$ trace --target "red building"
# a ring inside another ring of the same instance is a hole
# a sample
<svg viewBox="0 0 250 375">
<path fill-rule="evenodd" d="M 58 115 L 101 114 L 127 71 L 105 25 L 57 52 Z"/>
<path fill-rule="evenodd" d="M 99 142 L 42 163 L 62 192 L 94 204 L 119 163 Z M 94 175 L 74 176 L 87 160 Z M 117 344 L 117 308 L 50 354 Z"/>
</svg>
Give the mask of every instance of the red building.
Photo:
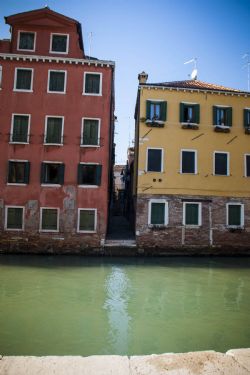
<svg viewBox="0 0 250 375">
<path fill-rule="evenodd" d="M 11 40 L 0 40 L 0 232 L 0 250 L 56 251 L 85 251 L 89 247 L 93 248 L 102 246 L 106 235 L 113 159 L 114 109 L 114 63 L 85 56 L 80 23 L 75 20 L 46 8 L 13 15 L 5 18 L 5 22 L 11 26 Z"/>
</svg>

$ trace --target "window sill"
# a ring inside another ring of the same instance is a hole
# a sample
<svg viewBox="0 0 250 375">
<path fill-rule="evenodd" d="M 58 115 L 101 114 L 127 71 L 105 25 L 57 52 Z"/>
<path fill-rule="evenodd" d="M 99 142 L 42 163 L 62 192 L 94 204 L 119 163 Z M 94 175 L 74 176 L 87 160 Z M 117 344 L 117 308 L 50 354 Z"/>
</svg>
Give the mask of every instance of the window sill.
<svg viewBox="0 0 250 375">
<path fill-rule="evenodd" d="M 59 51 L 61 52 L 57 51 L 53 51 L 51 50 L 48 52 L 51 54 L 66 55 L 68 54 L 68 51 L 62 51 L 64 52 Z"/>
<path fill-rule="evenodd" d="M 227 226 L 228 231 L 231 232 L 239 232 L 239 233 L 243 232 L 245 228 L 243 227 L 245 226 Z"/>
<path fill-rule="evenodd" d="M 80 233 L 88 234 L 92 234 L 96 233 L 96 230 L 90 231 L 78 230 L 77 233 L 78 233 L 82 234 Z"/>
<path fill-rule="evenodd" d="M 201 228 L 201 224 L 184 224 L 184 227 L 188 229 L 196 229 Z"/>
<path fill-rule="evenodd" d="M 85 145 L 81 144 L 80 147 L 85 148 L 98 148 L 101 146 L 99 145 Z"/>
<path fill-rule="evenodd" d="M 39 229 L 39 232 L 44 233 L 57 233 L 60 231 L 58 230 L 53 230 L 45 229 L 47 230 L 43 229 Z"/>
<path fill-rule="evenodd" d="M 20 92 L 33 93 L 33 90 L 18 89 L 13 89 L 14 92 Z"/>
<path fill-rule="evenodd" d="M 40 185 L 43 187 L 60 187 L 63 185 L 59 184 L 51 184 L 47 183 L 49 184 L 43 183 Z"/>
<path fill-rule="evenodd" d="M 217 132 L 228 133 L 230 132 L 230 128 L 229 126 L 219 125 L 214 125 L 214 131 Z"/>
<path fill-rule="evenodd" d="M 102 96 L 102 93 L 97 93 L 99 94 L 93 93 L 87 93 L 83 92 L 82 95 L 93 96 Z"/>
<path fill-rule="evenodd" d="M 148 224 L 148 227 L 152 230 L 163 230 L 167 228 L 167 224 Z"/>
<path fill-rule="evenodd" d="M 66 94 L 66 91 L 58 91 L 60 92 L 56 91 L 47 91 L 47 93 L 58 94 Z"/>
<path fill-rule="evenodd" d="M 18 145 L 26 145 L 30 143 L 28 142 L 16 142 L 10 141 L 9 144 Z"/>
<path fill-rule="evenodd" d="M 221 175 L 219 174 L 213 174 L 213 176 L 222 177 L 229 177 L 232 175 L 226 174 Z"/>
<path fill-rule="evenodd" d="M 165 123 L 164 121 L 156 120 L 146 120 L 145 122 L 147 126 L 152 127 L 164 127 Z"/>
<path fill-rule="evenodd" d="M 31 49 L 23 49 L 17 48 L 17 51 L 26 52 L 35 52 L 35 49 L 29 50 Z"/>
<path fill-rule="evenodd" d="M 9 183 L 8 181 L 7 186 L 26 186 L 29 184 L 25 183 Z"/>
<path fill-rule="evenodd" d="M 21 232 L 24 231 L 24 228 L 20 229 L 19 227 L 19 229 L 15 228 L 17 229 L 11 228 L 5 228 L 6 231 L 12 231 L 13 233 L 13 231 L 17 232 Z"/>
<path fill-rule="evenodd" d="M 100 186 L 96 185 L 78 185 L 79 188 L 97 188 Z"/>
<path fill-rule="evenodd" d="M 187 122 L 185 123 L 181 123 L 182 130 L 183 129 L 187 129 L 198 130 L 199 128 L 199 124 L 195 123 L 191 123 Z"/>
<path fill-rule="evenodd" d="M 63 143 L 45 143 L 42 145 L 47 146 L 59 146 L 59 147 L 63 146 Z"/>
<path fill-rule="evenodd" d="M 180 174 L 183 175 L 198 175 L 198 173 L 196 172 L 181 172 L 180 170 Z"/>
</svg>

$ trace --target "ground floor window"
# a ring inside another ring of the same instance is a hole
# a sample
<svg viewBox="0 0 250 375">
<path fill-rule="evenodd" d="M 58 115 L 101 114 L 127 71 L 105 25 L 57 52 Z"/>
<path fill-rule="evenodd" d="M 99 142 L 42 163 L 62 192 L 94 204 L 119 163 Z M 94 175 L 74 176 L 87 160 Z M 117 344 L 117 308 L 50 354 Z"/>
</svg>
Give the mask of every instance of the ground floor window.
<svg viewBox="0 0 250 375">
<path fill-rule="evenodd" d="M 78 229 L 77 227 L 78 232 L 94 232 L 96 231 L 97 219 L 97 210 L 95 209 L 84 209 L 80 208 L 79 210 L 78 208 Z"/>
<path fill-rule="evenodd" d="M 242 204 L 234 203 L 230 203 L 228 204 L 227 205 L 227 225 L 231 227 L 240 227 L 244 226 L 244 205 Z"/>
<path fill-rule="evenodd" d="M 183 225 L 189 226 L 200 226 L 201 224 L 201 203 L 194 203 L 184 202 L 183 213 Z"/>
<path fill-rule="evenodd" d="M 5 229 L 10 230 L 23 230 L 24 228 L 24 207 L 12 206 L 6 206 L 5 213 Z"/>
<path fill-rule="evenodd" d="M 148 224 L 151 225 L 167 225 L 168 223 L 168 204 L 169 203 L 164 200 L 158 199 L 160 200 L 150 200 L 149 205 L 149 209 Z"/>
<path fill-rule="evenodd" d="M 41 231 L 45 231 L 58 232 L 59 230 L 59 208 L 41 208 L 40 217 L 40 229 Z"/>
</svg>

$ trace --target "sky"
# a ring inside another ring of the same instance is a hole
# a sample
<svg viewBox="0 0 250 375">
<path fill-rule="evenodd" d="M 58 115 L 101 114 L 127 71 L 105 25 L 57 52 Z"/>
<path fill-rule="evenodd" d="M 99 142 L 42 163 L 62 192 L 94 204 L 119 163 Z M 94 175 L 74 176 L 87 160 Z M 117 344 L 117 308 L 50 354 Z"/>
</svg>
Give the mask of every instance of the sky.
<svg viewBox="0 0 250 375">
<path fill-rule="evenodd" d="M 9 38 L 9 26 L 5 25 L 3 17 L 20 12 L 41 8 L 47 5 L 53 10 L 78 20 L 82 24 L 85 53 L 90 54 L 90 41 L 89 34 L 92 32 L 91 55 L 100 59 L 115 61 L 115 93 L 117 121 L 115 125 L 116 164 L 126 164 L 127 148 L 133 146 L 134 132 L 134 113 L 138 84 L 138 74 L 144 70 L 148 75 L 148 82 L 162 82 L 189 79 L 189 75 L 193 69 L 193 64 L 183 64 L 189 60 L 197 57 L 198 79 L 206 82 L 213 83 L 243 90 L 247 90 L 247 68 L 242 68 L 247 61 L 241 57 L 250 51 L 250 0 L 96 0 L 2 0 L 0 4 L 0 38 Z"/>
</svg>

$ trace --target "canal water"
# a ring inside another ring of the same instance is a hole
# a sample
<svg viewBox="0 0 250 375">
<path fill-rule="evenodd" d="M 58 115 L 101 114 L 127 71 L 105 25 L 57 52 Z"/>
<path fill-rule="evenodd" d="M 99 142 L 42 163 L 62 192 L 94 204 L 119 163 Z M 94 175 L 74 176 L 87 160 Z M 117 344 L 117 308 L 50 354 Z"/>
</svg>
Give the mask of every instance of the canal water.
<svg viewBox="0 0 250 375">
<path fill-rule="evenodd" d="M 213 349 L 224 352 L 231 348 L 250 347 L 250 258 L 149 258 L 145 259 L 129 258 L 88 258 L 68 256 L 15 256 L 1 255 L 0 260 L 0 355 L 71 355 L 118 354 L 136 355 L 169 352 L 181 352 Z"/>
</svg>

